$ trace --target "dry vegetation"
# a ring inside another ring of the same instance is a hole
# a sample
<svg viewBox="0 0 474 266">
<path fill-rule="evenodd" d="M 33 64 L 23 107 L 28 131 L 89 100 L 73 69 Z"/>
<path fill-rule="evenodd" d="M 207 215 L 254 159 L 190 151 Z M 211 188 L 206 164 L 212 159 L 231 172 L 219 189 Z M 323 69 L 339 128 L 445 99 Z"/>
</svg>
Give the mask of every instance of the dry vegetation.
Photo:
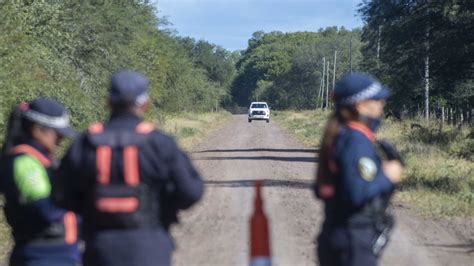
<svg viewBox="0 0 474 266">
<path fill-rule="evenodd" d="M 214 113 L 204 113 L 200 114 L 192 113 L 186 113 L 175 116 L 162 117 L 156 120 L 156 123 L 160 129 L 169 134 L 173 135 L 182 148 L 188 149 L 197 143 L 205 139 L 209 133 L 227 121 L 231 116 L 231 114 L 227 112 L 216 112 Z"/>
<path fill-rule="evenodd" d="M 433 122 L 428 124 L 415 120 L 405 120 L 401 122 L 386 120 L 383 125 L 378 135 L 379 138 L 385 138 L 393 142 L 406 159 L 407 167 L 404 176 L 404 180 L 400 186 L 400 191 L 397 195 L 397 200 L 406 205 L 414 208 L 424 215 L 438 217 L 474 217 L 474 127 L 465 125 L 457 127 L 448 125 L 442 126 Z M 328 112 L 302 111 L 304 112 L 274 112 L 274 118 L 291 133 L 295 135 L 300 141 L 310 146 L 318 146 Z"/>
</svg>

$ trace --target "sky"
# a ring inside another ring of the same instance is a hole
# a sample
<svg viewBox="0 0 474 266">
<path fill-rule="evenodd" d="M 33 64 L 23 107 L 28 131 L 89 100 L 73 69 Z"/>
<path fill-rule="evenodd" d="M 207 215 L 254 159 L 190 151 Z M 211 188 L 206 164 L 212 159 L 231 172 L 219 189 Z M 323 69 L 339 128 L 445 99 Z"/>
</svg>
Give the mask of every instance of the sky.
<svg viewBox="0 0 474 266">
<path fill-rule="evenodd" d="M 291 32 L 298 31 L 314 31 L 329 26 L 343 26 L 349 29 L 362 26 L 362 22 L 356 11 L 361 0 L 155 0 L 155 5 L 158 10 L 158 16 L 167 18 L 172 24 L 166 27 L 177 31 L 179 36 L 189 36 L 198 40 L 202 39 L 221 46 L 231 51 L 245 49 L 253 32 L 261 30 L 266 32 L 275 31 Z"/>
</svg>

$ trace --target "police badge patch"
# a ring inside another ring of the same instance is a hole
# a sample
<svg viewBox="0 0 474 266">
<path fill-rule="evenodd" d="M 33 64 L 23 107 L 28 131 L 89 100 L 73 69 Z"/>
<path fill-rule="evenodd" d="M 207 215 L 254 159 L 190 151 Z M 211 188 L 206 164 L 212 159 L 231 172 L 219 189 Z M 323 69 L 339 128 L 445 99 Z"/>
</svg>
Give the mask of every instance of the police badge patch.
<svg viewBox="0 0 474 266">
<path fill-rule="evenodd" d="M 358 164 L 359 172 L 360 174 L 363 179 L 369 182 L 373 181 L 377 171 L 377 167 L 374 161 L 371 159 L 367 157 L 362 157 L 359 161 L 359 166 Z"/>
</svg>

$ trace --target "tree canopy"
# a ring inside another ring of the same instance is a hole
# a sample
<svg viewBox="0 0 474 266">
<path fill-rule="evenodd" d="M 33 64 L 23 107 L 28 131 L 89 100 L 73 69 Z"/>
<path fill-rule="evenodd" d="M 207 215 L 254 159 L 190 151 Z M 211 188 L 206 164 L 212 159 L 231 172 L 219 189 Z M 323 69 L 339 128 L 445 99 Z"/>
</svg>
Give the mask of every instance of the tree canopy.
<svg viewBox="0 0 474 266">
<path fill-rule="evenodd" d="M 334 54 L 337 50 L 336 71 L 336 78 L 349 71 L 350 44 L 352 39 L 352 49 L 353 69 L 357 69 L 361 59 L 360 46 L 360 30 L 349 31 L 343 28 L 330 27 L 314 32 L 300 32 L 290 33 L 274 32 L 266 33 L 259 31 L 254 33 L 249 42 L 248 48 L 244 51 L 236 66 L 238 74 L 232 85 L 232 96 L 239 105 L 246 105 L 251 101 L 260 99 L 269 101 L 275 108 L 287 108 L 304 109 L 315 108 L 317 104 L 320 81 L 323 75 L 323 64 L 330 63 L 330 87 L 332 91 L 332 84 L 334 64 Z"/>
<path fill-rule="evenodd" d="M 7 113 L 13 104 L 41 95 L 53 97 L 66 104 L 72 113 L 73 123 L 77 126 L 84 126 L 91 121 L 102 118 L 105 113 L 105 95 L 110 74 L 121 69 L 133 69 L 143 73 L 149 77 L 151 86 L 150 92 L 155 104 L 151 116 L 159 112 L 208 111 L 223 100 L 228 98 L 229 87 L 234 74 L 234 57 L 226 50 L 208 42 L 179 37 L 172 31 L 167 29 L 168 21 L 157 16 L 156 8 L 147 1 L 44 1 L 4 1 L 0 7 L 0 87 L 0 124 L 5 122 Z"/>
<path fill-rule="evenodd" d="M 469 0 L 429 1 L 389 1 L 374 0 L 362 2 L 359 11 L 365 23 L 362 35 L 362 40 L 364 44 L 362 51 L 364 58 L 363 69 L 376 75 L 389 85 L 394 92 L 394 96 L 390 103 L 392 107 L 410 112 L 416 111 L 421 104 L 422 107 L 426 79 L 425 75 L 428 74 L 429 104 L 432 112 L 441 107 L 471 109 L 474 103 L 474 2 Z M 425 73 L 427 65 L 429 72 Z"/>
<path fill-rule="evenodd" d="M 331 93 L 334 80 L 351 70 L 367 72 L 374 75 L 390 87 L 395 95 L 389 99 L 390 108 L 413 114 L 427 102 L 432 112 L 444 108 L 460 108 L 470 115 L 474 101 L 474 3 L 468 0 L 430 1 L 395 1 L 365 0 L 361 3 L 359 12 L 364 22 L 364 28 L 351 30 L 331 26 L 314 32 L 255 32 L 249 40 L 247 50 L 231 52 L 217 45 L 205 41 L 179 36 L 169 28 L 167 19 L 159 17 L 155 6 L 148 1 L 86 1 L 79 3 L 72 1 L 4 1 L 0 7 L 0 87 L 0 129 L 4 126 L 5 116 L 13 104 L 41 95 L 50 96 L 66 104 L 72 113 L 75 126 L 84 126 L 91 121 L 103 118 L 107 85 L 110 74 L 119 69 L 134 69 L 149 76 L 154 107 L 150 115 L 166 112 L 174 113 L 184 111 L 208 111 L 219 105 L 246 105 L 255 100 L 267 100 L 272 107 L 283 109 L 310 109 L 327 106 L 325 101 Z"/>
</svg>

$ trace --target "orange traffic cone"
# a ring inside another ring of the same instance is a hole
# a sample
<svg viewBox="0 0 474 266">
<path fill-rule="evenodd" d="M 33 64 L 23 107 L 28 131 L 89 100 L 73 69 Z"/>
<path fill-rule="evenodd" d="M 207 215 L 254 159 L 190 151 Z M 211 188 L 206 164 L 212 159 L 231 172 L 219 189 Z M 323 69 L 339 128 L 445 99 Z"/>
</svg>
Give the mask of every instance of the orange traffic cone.
<svg viewBox="0 0 474 266">
<path fill-rule="evenodd" d="M 270 247 L 269 234 L 268 221 L 266 216 L 263 210 L 263 201 L 261 193 L 261 182 L 257 181 L 255 184 L 255 193 L 254 212 L 250 220 L 250 266 L 271 266 Z"/>
</svg>

